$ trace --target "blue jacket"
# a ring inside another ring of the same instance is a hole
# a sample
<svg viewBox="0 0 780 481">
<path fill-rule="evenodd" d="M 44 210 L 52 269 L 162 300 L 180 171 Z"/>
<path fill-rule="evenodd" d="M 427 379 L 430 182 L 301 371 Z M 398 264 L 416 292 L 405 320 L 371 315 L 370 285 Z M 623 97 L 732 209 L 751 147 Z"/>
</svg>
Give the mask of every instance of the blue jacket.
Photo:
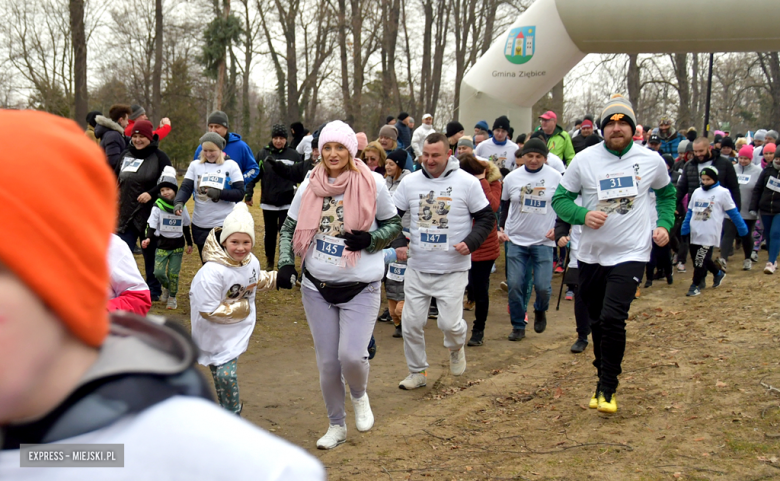
<svg viewBox="0 0 780 481">
<path fill-rule="evenodd" d="M 666 139 L 661 139 L 661 145 L 659 153 L 664 154 L 668 154 L 675 158 L 679 155 L 678 151 L 678 147 L 681 141 L 686 138 L 679 132 L 675 131 L 673 135 Z"/>
<path fill-rule="evenodd" d="M 229 158 L 237 163 L 244 177 L 244 184 L 246 185 L 258 176 L 259 172 L 259 167 L 251 150 L 248 145 L 244 142 L 239 134 L 229 132 L 227 143 L 223 151 Z M 199 145 L 194 156 L 194 160 L 198 159 L 202 149 Z"/>
</svg>

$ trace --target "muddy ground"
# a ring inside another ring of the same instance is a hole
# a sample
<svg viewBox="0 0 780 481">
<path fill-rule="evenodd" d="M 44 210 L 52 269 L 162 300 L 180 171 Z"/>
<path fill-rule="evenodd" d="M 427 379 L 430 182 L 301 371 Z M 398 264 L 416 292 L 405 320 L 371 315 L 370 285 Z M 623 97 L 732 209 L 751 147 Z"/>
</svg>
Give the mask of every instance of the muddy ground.
<svg viewBox="0 0 780 481">
<path fill-rule="evenodd" d="M 511 329 L 506 311 L 507 297 L 498 287 L 503 275 L 503 260 L 491 278 L 491 306 L 484 346 L 467 348 L 468 369 L 462 377 L 453 377 L 448 371 L 448 356 L 435 321 L 429 321 L 426 331 L 429 358 L 428 387 L 409 392 L 396 387 L 407 374 L 402 340 L 392 338 L 393 324 L 377 323 L 375 331 L 379 351 L 372 363 L 368 390 L 376 422 L 370 433 L 357 433 L 348 400 L 348 442 L 332 451 L 317 451 L 315 441 L 327 430 L 328 422 L 320 392 L 313 345 L 298 290 L 261 293 L 257 295 L 258 321 L 248 351 L 239 358 L 239 379 L 245 419 L 307 449 L 324 463 L 331 479 L 515 479 L 526 480 L 623 479 L 730 479 L 751 480 L 780 478 L 780 317 L 779 278 L 761 273 L 766 251 L 761 252 L 761 263 L 745 273 L 737 255 L 721 289 L 705 289 L 698 298 L 685 298 L 692 272 L 676 275 L 674 286 L 658 280 L 634 302 L 628 324 L 628 342 L 618 394 L 619 413 L 610 416 L 586 408 L 596 380 L 590 347 L 580 355 L 568 351 L 576 337 L 572 302 L 563 300 L 560 311 L 554 311 L 561 275 L 555 275 L 547 332 L 536 334 L 530 328 L 526 339 L 516 344 L 505 339 Z M 178 311 L 166 311 L 157 302 L 152 311 L 177 318 L 189 327 L 189 304 L 186 294 L 199 264 L 196 252 L 183 262 Z M 262 215 L 254 206 L 258 245 L 254 251 L 264 268 Z M 470 326 L 474 318 L 473 311 L 464 313 Z"/>
</svg>

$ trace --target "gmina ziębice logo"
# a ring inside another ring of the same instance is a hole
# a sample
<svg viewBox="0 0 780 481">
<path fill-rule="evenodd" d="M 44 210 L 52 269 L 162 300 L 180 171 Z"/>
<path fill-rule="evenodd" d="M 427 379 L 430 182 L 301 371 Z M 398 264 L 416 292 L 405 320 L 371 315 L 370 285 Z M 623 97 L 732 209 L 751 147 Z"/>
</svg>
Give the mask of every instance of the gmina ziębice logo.
<svg viewBox="0 0 780 481">
<path fill-rule="evenodd" d="M 527 63 L 533 56 L 535 49 L 535 44 L 536 26 L 530 26 L 528 27 L 520 27 L 511 29 L 507 38 L 504 51 L 506 57 L 511 63 L 519 65 Z"/>
</svg>

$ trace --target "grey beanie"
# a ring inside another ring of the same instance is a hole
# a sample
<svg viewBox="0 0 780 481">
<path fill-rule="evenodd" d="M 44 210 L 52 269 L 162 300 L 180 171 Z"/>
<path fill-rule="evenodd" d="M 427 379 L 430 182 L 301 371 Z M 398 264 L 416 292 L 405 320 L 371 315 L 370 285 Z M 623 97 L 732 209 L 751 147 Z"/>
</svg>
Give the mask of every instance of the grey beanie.
<svg viewBox="0 0 780 481">
<path fill-rule="evenodd" d="M 145 114 L 145 110 L 142 106 L 135 104 L 134 103 L 131 107 L 131 114 L 129 115 L 129 119 L 131 120 L 135 120 L 142 115 Z"/>
<path fill-rule="evenodd" d="M 222 150 L 224 149 L 226 142 L 225 138 L 215 132 L 207 132 L 201 137 L 199 141 L 201 145 L 206 142 L 211 142 L 218 146 Z"/>
<path fill-rule="evenodd" d="M 458 140 L 457 146 L 466 146 L 472 149 L 474 149 L 474 145 L 472 140 L 471 137 L 465 136 Z"/>
<path fill-rule="evenodd" d="M 770 137 L 776 140 L 778 140 L 780 137 L 777 131 L 773 130 L 768 130 L 765 137 Z"/>
<path fill-rule="evenodd" d="M 603 133 L 604 126 L 606 126 L 611 120 L 626 120 L 631 124 L 634 134 L 636 130 L 636 119 L 632 104 L 628 99 L 619 94 L 613 94 L 601 114 L 601 123 L 600 127 Z"/>
<path fill-rule="evenodd" d="M 223 126 L 227 129 L 229 126 L 228 117 L 226 113 L 222 111 L 214 111 L 208 116 L 207 124 L 215 124 Z"/>
<path fill-rule="evenodd" d="M 391 139 L 397 142 L 398 134 L 398 130 L 394 126 L 388 125 L 384 125 L 379 132 L 379 137 L 386 137 Z"/>
<path fill-rule="evenodd" d="M 764 129 L 760 129 L 755 132 L 754 136 L 754 140 L 763 141 L 764 141 L 767 133 L 768 132 Z"/>
<path fill-rule="evenodd" d="M 689 143 L 691 142 L 686 139 L 682 139 L 679 144 L 677 150 L 679 155 L 680 154 L 684 154 Z"/>
</svg>

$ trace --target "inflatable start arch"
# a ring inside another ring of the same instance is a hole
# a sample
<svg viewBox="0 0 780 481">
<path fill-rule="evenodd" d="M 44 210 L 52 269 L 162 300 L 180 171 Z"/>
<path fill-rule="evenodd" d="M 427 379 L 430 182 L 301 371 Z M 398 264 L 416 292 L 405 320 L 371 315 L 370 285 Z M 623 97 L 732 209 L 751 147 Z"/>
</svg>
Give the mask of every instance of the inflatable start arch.
<svg viewBox="0 0 780 481">
<path fill-rule="evenodd" d="M 617 2 L 570 0 L 536 0 L 469 70 L 462 81 L 459 118 L 469 134 L 478 120 L 487 120 L 489 124 L 500 115 L 508 116 L 516 132 L 529 132 L 533 126 L 531 107 L 589 53 L 650 53 L 780 51 L 780 35 L 771 13 L 777 9 L 777 0 L 685 0 L 655 0 L 650 4 L 641 5 L 629 0 Z M 740 15 L 750 22 L 748 27 L 740 27 L 736 20 Z"/>
</svg>

